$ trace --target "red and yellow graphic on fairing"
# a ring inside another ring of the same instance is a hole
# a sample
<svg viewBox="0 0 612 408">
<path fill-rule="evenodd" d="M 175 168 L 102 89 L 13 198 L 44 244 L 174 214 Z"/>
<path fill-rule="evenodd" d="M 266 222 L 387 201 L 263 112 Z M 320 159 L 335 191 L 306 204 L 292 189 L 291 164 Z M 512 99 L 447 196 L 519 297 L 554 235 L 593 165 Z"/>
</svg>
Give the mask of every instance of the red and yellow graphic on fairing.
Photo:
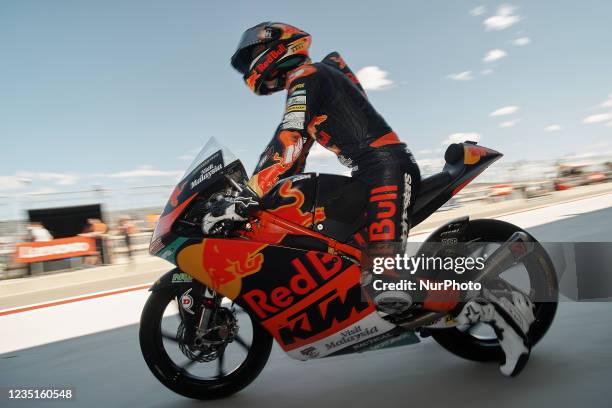
<svg viewBox="0 0 612 408">
<path fill-rule="evenodd" d="M 185 182 L 178 184 L 173 191 L 170 196 L 169 201 L 172 207 L 176 207 L 178 204 L 178 198 L 179 196 L 183 191 L 186 181 Z"/>
<path fill-rule="evenodd" d="M 471 165 L 475 164 L 480 161 L 481 157 L 485 157 L 488 153 L 487 149 L 479 146 L 471 145 L 464 145 L 464 164 Z"/>
<path fill-rule="evenodd" d="M 181 214 L 192 200 L 197 196 L 196 192 L 186 199 L 181 203 L 176 206 L 171 203 L 172 206 L 175 207 L 172 211 L 159 218 L 154 231 L 152 238 L 152 242 L 159 238 L 170 231 L 172 226 L 175 221 Z"/>
<path fill-rule="evenodd" d="M 326 217 L 325 216 L 324 207 L 319 207 L 315 208 L 314 214 L 308 211 L 304 212 L 301 208 L 304 204 L 305 199 L 304 194 L 300 189 L 293 187 L 292 180 L 286 180 L 280 187 L 278 191 L 279 195 L 283 198 L 289 198 L 294 200 L 289 203 L 268 211 L 282 218 L 293 222 L 302 226 L 309 227 L 314 223 L 315 224 L 324 221 Z"/>
<path fill-rule="evenodd" d="M 269 245 L 256 242 L 241 240 L 217 239 L 204 239 L 202 243 L 189 246 L 181 250 L 177 256 L 177 264 L 181 270 L 189 274 L 204 284 L 212 288 L 219 293 L 231 299 L 235 299 L 240 293 L 242 285 L 242 278 L 254 274 L 260 271 L 264 262 L 264 256 L 261 251 Z"/>
</svg>

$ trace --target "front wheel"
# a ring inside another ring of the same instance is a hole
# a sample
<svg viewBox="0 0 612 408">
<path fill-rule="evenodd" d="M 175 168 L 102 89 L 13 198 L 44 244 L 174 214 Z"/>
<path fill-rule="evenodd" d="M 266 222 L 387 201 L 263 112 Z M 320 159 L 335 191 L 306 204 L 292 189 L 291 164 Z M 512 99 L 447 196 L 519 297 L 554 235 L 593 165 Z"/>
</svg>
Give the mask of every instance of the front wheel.
<svg viewBox="0 0 612 408">
<path fill-rule="evenodd" d="M 531 327 L 530 335 L 533 346 L 541 340 L 551 325 L 557 309 L 558 282 L 552 262 L 544 250 L 540 245 L 536 245 L 533 253 L 523 259 L 521 263 L 502 273 L 499 278 L 529 294 L 532 299 L 547 299 L 546 302 L 535 302 L 535 320 Z M 460 357 L 475 361 L 499 361 L 504 356 L 496 336 L 492 329 L 487 324 L 477 324 L 464 331 L 454 328 L 430 330 L 431 335 L 443 348 Z M 490 254 L 515 232 L 527 232 L 512 224 L 497 220 L 481 219 L 468 222 L 468 226 L 465 232 L 465 241 L 473 243 L 482 242 L 487 244 L 480 248 L 479 256 Z M 527 234 L 532 240 L 537 241 L 532 236 Z"/>
<path fill-rule="evenodd" d="M 199 309 L 200 313 L 207 309 L 203 306 L 197 307 L 199 299 L 194 296 L 185 297 L 185 287 L 180 290 L 173 287 L 159 289 L 152 293 L 146 303 L 142 313 L 139 335 L 141 350 L 146 363 L 153 374 L 160 382 L 173 391 L 187 397 L 197 399 L 214 399 L 228 396 L 239 391 L 251 383 L 258 375 L 265 365 L 270 354 L 273 340 L 269 334 L 243 310 L 235 305 L 220 303 L 210 307 L 210 328 L 206 336 L 196 336 L 195 340 L 187 340 L 193 320 L 187 313 Z M 188 312 L 178 304 L 178 300 L 183 304 L 191 302 Z"/>
</svg>

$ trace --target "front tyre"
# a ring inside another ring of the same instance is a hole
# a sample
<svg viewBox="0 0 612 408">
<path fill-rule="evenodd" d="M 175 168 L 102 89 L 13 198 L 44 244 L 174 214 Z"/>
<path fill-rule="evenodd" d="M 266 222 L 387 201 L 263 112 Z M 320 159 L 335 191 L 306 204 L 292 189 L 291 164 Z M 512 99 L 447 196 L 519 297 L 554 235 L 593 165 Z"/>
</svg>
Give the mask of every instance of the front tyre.
<svg viewBox="0 0 612 408">
<path fill-rule="evenodd" d="M 232 333 L 232 341 L 213 348 L 196 348 L 181 342 L 185 332 L 185 325 L 180 313 L 176 298 L 181 295 L 173 286 L 152 292 L 144 307 L 141 317 L 139 337 L 141 350 L 146 363 L 155 377 L 168 388 L 183 396 L 200 400 L 223 398 L 240 391 L 255 379 L 264 367 L 270 354 L 273 340 L 269 334 L 243 310 L 230 305 L 219 305 L 223 312 L 217 314 L 220 318 L 213 323 L 220 326 L 225 322 L 236 323 Z"/>
</svg>

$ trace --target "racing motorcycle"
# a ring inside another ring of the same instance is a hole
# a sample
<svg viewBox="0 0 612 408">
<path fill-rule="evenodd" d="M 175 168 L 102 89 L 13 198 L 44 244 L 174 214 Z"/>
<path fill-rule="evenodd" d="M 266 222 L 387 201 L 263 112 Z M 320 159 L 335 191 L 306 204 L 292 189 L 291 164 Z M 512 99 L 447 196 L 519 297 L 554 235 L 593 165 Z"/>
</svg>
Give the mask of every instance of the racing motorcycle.
<svg viewBox="0 0 612 408">
<path fill-rule="evenodd" d="M 142 354 L 153 375 L 168 388 L 184 396 L 199 399 L 222 398 L 243 389 L 257 377 L 267 362 L 274 340 L 290 357 L 301 360 L 315 359 L 417 343 L 420 337 L 430 336 L 452 354 L 474 361 L 499 361 L 503 352 L 493 331 L 480 323 L 467 328 L 457 325 L 450 310 L 434 305 L 412 308 L 398 315 L 386 315 L 378 311 L 363 287 L 360 264 L 367 195 L 366 187 L 356 179 L 338 175 L 308 173 L 281 179 L 262 200 L 261 209 L 245 222 L 222 221 L 207 234 L 202 233 L 202 220 L 216 201 L 225 196 L 236 196 L 248 179 L 242 163 L 212 138 L 203 148 L 173 191 L 158 221 L 150 243 L 150 253 L 177 266 L 159 278 L 152 286 L 141 317 L 139 337 Z M 521 290 L 535 300 L 535 319 L 530 332 L 532 345 L 539 341 L 552 323 L 557 308 L 557 280 L 551 260 L 533 237 L 517 226 L 498 220 L 463 217 L 442 225 L 422 243 L 422 251 L 452 253 L 455 247 L 484 243 L 473 252 L 486 258 L 485 268 L 468 277 L 475 282 L 502 282 L 509 287 L 517 284 L 504 277 L 509 270 L 522 272 Z M 501 156 L 497 151 L 467 141 L 450 145 L 445 154 L 445 164 L 441 172 L 422 179 L 421 186 L 414 203 L 413 226 L 422 222 Z"/>
</svg>

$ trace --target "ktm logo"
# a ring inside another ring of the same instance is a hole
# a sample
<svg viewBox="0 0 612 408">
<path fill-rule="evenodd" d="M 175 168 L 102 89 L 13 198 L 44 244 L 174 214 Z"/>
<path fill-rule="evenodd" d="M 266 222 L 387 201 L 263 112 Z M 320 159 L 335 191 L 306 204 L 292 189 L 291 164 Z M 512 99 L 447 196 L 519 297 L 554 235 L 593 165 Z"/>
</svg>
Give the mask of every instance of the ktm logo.
<svg viewBox="0 0 612 408">
<path fill-rule="evenodd" d="M 284 345 L 288 346 L 293 344 L 300 340 L 307 340 L 323 330 L 334 327 L 335 323 L 347 321 L 353 314 L 357 314 L 369 309 L 369 304 L 361 300 L 361 286 L 356 284 L 343 293 L 338 290 L 334 290 L 326 294 L 316 302 L 288 318 L 286 324 L 279 328 L 278 333 L 281 340 Z"/>
<path fill-rule="evenodd" d="M 246 293 L 244 300 L 259 317 L 267 319 L 261 323 L 276 339 L 284 350 L 289 351 L 325 338 L 346 328 L 375 311 L 374 304 L 364 300 L 360 280 L 361 273 L 359 266 L 345 262 L 329 262 L 335 258 L 326 254 L 318 261 L 311 259 L 326 269 L 319 271 L 319 278 L 323 278 L 324 282 L 314 280 L 316 274 L 300 268 L 297 275 L 293 276 L 288 286 L 281 286 L 274 289 L 267 295 L 262 291 Z M 317 258 L 323 254 L 312 252 Z M 301 259 L 297 259 L 303 268 Z"/>
</svg>

